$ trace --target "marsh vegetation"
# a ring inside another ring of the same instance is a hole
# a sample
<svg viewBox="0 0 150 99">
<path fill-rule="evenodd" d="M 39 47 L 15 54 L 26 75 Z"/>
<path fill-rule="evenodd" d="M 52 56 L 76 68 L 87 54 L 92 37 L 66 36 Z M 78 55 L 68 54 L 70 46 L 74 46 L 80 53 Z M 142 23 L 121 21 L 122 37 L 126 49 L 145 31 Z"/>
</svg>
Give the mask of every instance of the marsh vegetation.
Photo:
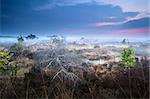
<svg viewBox="0 0 150 99">
<path fill-rule="evenodd" d="M 118 98 L 149 98 L 149 60 L 148 56 L 141 56 L 140 58 L 135 54 L 136 50 L 132 50 L 131 48 L 126 48 L 122 50 L 118 48 L 114 47 L 97 47 L 90 45 L 85 44 L 65 43 L 64 39 L 60 39 L 57 37 L 51 37 L 50 41 L 40 42 L 28 45 L 24 42 L 23 37 L 19 37 L 17 42 L 8 47 L 2 46 L 0 50 L 0 98 L 18 98 L 16 99 L 24 98 L 28 99 L 32 98 L 61 99 L 81 99 L 86 98 L 95 99 Z M 104 60 L 104 62 L 100 63 L 86 61 L 84 60 L 97 61 Z M 119 60 L 116 61 L 116 57 L 118 59 L 119 56 Z"/>
</svg>

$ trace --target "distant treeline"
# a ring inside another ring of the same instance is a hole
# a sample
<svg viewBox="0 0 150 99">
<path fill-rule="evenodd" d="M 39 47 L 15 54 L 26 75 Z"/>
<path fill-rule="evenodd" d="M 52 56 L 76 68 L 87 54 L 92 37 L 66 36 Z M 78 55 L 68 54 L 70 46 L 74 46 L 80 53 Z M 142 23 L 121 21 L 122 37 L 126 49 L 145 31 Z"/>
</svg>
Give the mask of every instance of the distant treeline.
<svg viewBox="0 0 150 99">
<path fill-rule="evenodd" d="M 20 36 L 22 35 L 18 36 L 0 36 L 0 38 L 17 38 L 22 37 L 28 39 L 32 39 L 39 38 L 35 35 L 31 34 L 27 36 Z"/>
</svg>

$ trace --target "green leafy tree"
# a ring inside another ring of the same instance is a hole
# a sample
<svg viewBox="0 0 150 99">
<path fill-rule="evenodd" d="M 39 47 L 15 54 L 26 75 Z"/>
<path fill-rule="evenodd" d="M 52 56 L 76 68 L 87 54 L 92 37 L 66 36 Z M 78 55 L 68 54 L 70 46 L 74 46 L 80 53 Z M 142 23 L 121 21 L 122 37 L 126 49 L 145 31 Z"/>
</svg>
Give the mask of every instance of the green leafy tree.
<svg viewBox="0 0 150 99">
<path fill-rule="evenodd" d="M 121 61 L 125 66 L 126 68 L 130 68 L 134 66 L 135 64 L 135 50 L 132 48 L 124 48 L 121 53 Z"/>
<path fill-rule="evenodd" d="M 128 71 L 129 69 L 128 73 L 129 83 L 129 88 L 130 98 L 132 98 L 132 94 L 131 85 L 131 80 L 132 80 L 130 76 L 131 75 L 130 72 L 130 68 L 134 67 L 135 65 L 136 60 L 135 59 L 135 50 L 132 48 L 124 48 L 121 53 L 121 61 L 125 66 L 127 69 Z"/>
<path fill-rule="evenodd" d="M 12 75 L 13 76 L 17 74 L 17 65 L 14 64 L 12 58 L 11 52 L 7 50 L 1 49 L 0 50 L 0 75 Z"/>
<path fill-rule="evenodd" d="M 8 66 L 11 59 L 11 56 L 9 54 L 10 52 L 5 50 L 1 50 L 0 53 L 0 71 L 3 72 L 7 69 Z"/>
</svg>

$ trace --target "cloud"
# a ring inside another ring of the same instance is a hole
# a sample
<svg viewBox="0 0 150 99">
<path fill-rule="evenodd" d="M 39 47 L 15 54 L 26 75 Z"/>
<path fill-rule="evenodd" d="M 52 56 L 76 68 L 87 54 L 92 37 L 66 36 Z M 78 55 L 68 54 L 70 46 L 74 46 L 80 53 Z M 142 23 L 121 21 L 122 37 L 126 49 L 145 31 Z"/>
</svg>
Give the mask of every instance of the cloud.
<svg viewBox="0 0 150 99">
<path fill-rule="evenodd" d="M 136 34 L 140 34 L 147 33 L 148 35 L 148 33 L 150 29 L 150 28 L 146 27 L 141 27 L 143 28 L 135 28 L 127 29 L 119 30 L 119 32 L 124 33 L 132 34 L 132 33 Z"/>
<path fill-rule="evenodd" d="M 130 1 L 124 0 L 49 0 L 46 3 L 37 7 L 36 6 L 36 10 L 49 10 L 49 9 L 53 10 L 58 10 L 58 12 L 59 14 L 59 11 L 62 11 L 64 15 L 68 15 L 68 14 L 70 15 L 65 17 L 67 17 L 67 21 L 72 22 L 72 24 L 80 24 L 82 23 L 87 24 L 91 24 L 87 26 L 90 26 L 102 27 L 105 26 L 123 26 L 124 23 L 126 27 L 127 25 L 125 24 L 130 24 L 130 20 L 132 23 L 132 21 L 142 19 L 148 17 L 150 17 L 150 12 L 148 12 L 148 6 L 147 8 L 148 1 L 146 0 L 128 0 Z M 90 14 L 88 14 L 84 12 L 88 12 Z M 62 9 L 64 10 L 59 10 L 57 9 Z M 91 22 L 95 22 L 96 23 L 91 23 Z M 71 20 L 76 20 L 74 21 Z M 134 25 L 136 26 L 135 23 Z M 95 9 L 94 7 L 95 5 Z M 69 12 L 68 10 L 69 8 Z M 77 11 L 78 9 L 78 13 Z M 81 6 L 83 7 L 80 7 Z M 88 7 L 90 8 L 87 8 Z M 77 18 L 74 18 L 75 17 Z M 67 22 L 66 23 L 67 25 Z"/>
<path fill-rule="evenodd" d="M 57 25 L 67 27 L 81 27 L 81 28 L 85 26 L 89 27 L 92 26 L 93 23 L 98 23 L 95 25 L 99 26 L 106 25 L 110 25 L 121 24 L 123 20 L 124 22 L 126 19 L 126 17 L 132 17 L 137 15 L 139 13 L 137 12 L 122 12 L 122 10 L 119 6 L 105 5 L 99 5 L 95 3 L 91 4 L 87 3 L 82 3 L 84 4 L 77 4 L 73 6 L 67 6 L 55 7 L 51 10 L 36 12 L 37 13 L 41 13 L 44 15 L 41 16 L 46 17 L 44 16 L 45 14 L 49 21 L 49 25 L 50 24 L 54 26 Z M 48 6 L 52 8 L 54 6 Z M 102 24 L 99 23 L 102 22 Z M 40 19 L 43 20 L 45 19 Z M 48 22 L 47 20 L 46 23 Z M 69 4 L 71 4 L 70 2 Z"/>
<path fill-rule="evenodd" d="M 116 19 L 118 17 L 114 16 L 110 16 L 105 18 L 109 19 Z"/>
<path fill-rule="evenodd" d="M 74 6 L 78 4 L 80 4 L 89 3 L 93 1 L 94 0 L 49 0 L 49 1 L 44 4 L 45 5 L 40 5 L 34 8 L 34 10 L 40 11 L 41 10 L 45 10 L 52 9 L 56 7 L 70 6 Z"/>
<path fill-rule="evenodd" d="M 10 29 L 15 29 L 16 27 L 23 30 L 31 30 L 44 31 L 55 30 L 57 27 L 57 30 L 61 28 L 86 28 L 84 27 L 88 28 L 91 26 L 88 24 L 91 24 L 99 22 L 118 22 L 126 20 L 126 17 L 130 17 L 135 16 L 139 13 L 137 12 L 133 12 L 127 13 L 122 11 L 122 9 L 118 6 L 107 5 L 101 4 L 101 5 L 96 3 L 98 2 L 89 3 L 91 0 L 45 0 L 39 0 L 41 5 L 42 3 L 45 5 L 47 2 L 47 5 L 48 6 L 40 6 L 42 7 L 38 9 L 48 9 L 47 7 L 51 7 L 50 8 L 48 8 L 53 10 L 36 11 L 30 10 L 29 5 L 29 4 L 24 5 L 24 2 L 22 2 L 19 0 L 18 0 L 14 2 L 15 3 L 6 2 L 5 5 L 7 4 L 10 7 L 5 7 L 6 9 L 3 13 L 13 18 L 13 20 L 4 19 L 3 22 L 3 26 L 7 27 L 6 28 L 5 30 Z M 33 2 L 32 2 L 34 6 L 37 5 L 38 1 L 36 4 Z M 69 6 L 64 6 L 67 4 Z M 13 5 L 13 10 L 11 7 Z M 19 4 L 17 1 L 20 1 Z M 47 1 L 49 1 L 49 3 L 48 4 Z M 86 1 L 87 3 L 84 2 Z M 20 8 L 21 5 L 21 10 Z M 44 7 L 46 8 L 41 8 Z M 38 29 L 36 28 L 39 27 Z"/>
<path fill-rule="evenodd" d="M 121 7 L 123 11 L 128 12 L 145 12 L 149 11 L 148 4 L 148 0 L 127 0 L 129 1 L 125 0 L 47 0 L 49 1 L 45 3 L 45 4 L 37 6 L 37 7 L 33 9 L 38 10 L 44 10 L 51 9 L 58 6 L 73 6 L 79 4 L 90 3 L 88 4 L 92 3 L 95 3 L 100 5 L 103 4 L 110 4 L 112 5 Z"/>
<path fill-rule="evenodd" d="M 140 13 L 133 17 L 126 17 L 126 20 L 118 22 L 99 22 L 95 23 L 95 26 L 100 27 L 104 26 L 108 26 L 121 25 L 127 23 L 131 21 L 142 19 L 148 17 L 150 18 L 150 14 L 148 13 L 143 12 L 141 13 Z M 109 18 L 112 19 L 114 18 Z M 116 18 L 116 17 L 115 16 L 115 18 Z"/>
<path fill-rule="evenodd" d="M 104 31 L 104 35 L 105 34 L 109 36 L 111 35 L 113 36 L 117 36 L 121 37 L 125 36 L 138 37 L 147 37 L 149 36 L 150 28 L 150 22 L 149 24 L 150 17 L 136 17 L 141 15 L 138 15 L 136 16 L 135 17 L 131 19 L 127 19 L 126 21 L 121 22 L 105 23 L 101 24 L 103 23 L 100 23 L 96 25 L 100 25 L 95 27 L 96 29 L 94 30 L 98 29 L 96 30 L 101 32 Z M 110 32 L 107 31 L 110 30 Z"/>
<path fill-rule="evenodd" d="M 121 25 L 120 27 L 126 29 L 132 28 L 136 28 L 149 27 L 150 29 L 149 23 L 150 17 L 146 17 L 144 18 L 137 19 L 135 20 L 131 20 Z"/>
<path fill-rule="evenodd" d="M 149 10 L 148 5 L 149 7 L 149 1 L 147 0 L 97 0 L 95 1 L 100 1 L 105 3 L 106 4 L 110 4 L 121 7 L 124 12 L 148 12 Z"/>
<path fill-rule="evenodd" d="M 38 33 L 42 35 L 44 33 L 54 33 L 59 34 L 61 33 L 73 35 L 73 34 L 78 35 L 85 34 L 95 35 L 108 34 L 108 36 L 111 32 L 114 36 L 115 32 L 115 31 L 120 32 L 117 30 L 124 30 L 138 28 L 148 27 L 148 13 L 142 12 L 124 12 L 121 6 L 118 6 L 114 4 L 111 4 L 111 2 L 107 3 L 105 2 L 110 0 L 56 0 L 37 0 L 35 1 L 29 0 L 33 2 L 31 2 L 31 6 L 36 8 L 34 12 L 32 9 L 31 11 L 29 2 L 17 0 L 4 0 L 6 4 L 2 4 L 8 6 L 3 6 L 3 10 L 5 7 L 5 11 L 4 9 L 2 13 L 7 15 L 11 18 L 13 18 L 14 19 L 3 18 L 2 23 L 3 32 L 6 33 L 20 33 L 33 32 Z M 114 3 L 119 0 L 112 0 L 114 1 Z M 128 1 L 126 2 L 130 1 L 132 0 L 126 0 Z M 7 2 L 10 1 L 12 2 Z M 136 6 L 136 1 L 135 4 Z"/>
<path fill-rule="evenodd" d="M 146 17 L 150 17 L 150 13 L 146 12 L 142 12 L 138 14 L 134 17 L 127 17 L 127 19 L 128 21 L 132 20 L 136 20 L 141 19 Z"/>
<path fill-rule="evenodd" d="M 41 11 L 36 13 L 44 13 L 44 15 L 47 14 L 47 15 L 50 20 L 50 24 L 53 24 L 53 26 L 57 25 L 61 25 L 69 27 L 82 27 L 86 26 L 88 27 L 96 25 L 97 26 L 117 25 L 119 25 L 125 22 L 126 22 L 127 18 L 126 20 L 127 16 L 129 18 L 134 17 L 139 13 L 137 12 L 123 12 L 121 8 L 118 6 L 108 5 L 101 3 L 101 5 L 96 2 L 90 3 L 89 2 L 93 0 L 76 0 L 78 1 L 72 0 L 54 0 L 47 4 L 47 6 L 43 6 L 38 8 L 38 10 L 46 9 L 50 9 L 52 10 Z M 50 6 L 49 4 L 50 4 L 52 5 Z M 63 6 L 66 5 L 68 6 Z"/>
<path fill-rule="evenodd" d="M 126 22 L 127 21 L 124 21 L 120 22 L 101 22 L 94 24 L 99 27 L 103 26 L 107 26 L 120 25 Z"/>
</svg>

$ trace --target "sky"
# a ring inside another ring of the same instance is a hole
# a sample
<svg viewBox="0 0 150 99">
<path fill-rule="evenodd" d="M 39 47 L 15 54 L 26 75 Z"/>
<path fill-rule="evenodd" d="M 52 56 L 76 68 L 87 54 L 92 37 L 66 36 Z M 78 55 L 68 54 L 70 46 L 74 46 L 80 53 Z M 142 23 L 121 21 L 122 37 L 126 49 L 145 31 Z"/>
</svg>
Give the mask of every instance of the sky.
<svg viewBox="0 0 150 99">
<path fill-rule="evenodd" d="M 135 38 L 143 38 L 147 39 L 149 36 L 150 25 L 149 27 L 150 11 L 149 4 L 148 0 L 1 0 L 0 26 L 1 32 L 0 30 L 0 35 L 27 35 L 31 33 L 40 36 L 47 36 L 56 34 L 61 35 L 72 38 L 78 37 L 97 38 L 128 38 L 126 37 Z"/>
</svg>

